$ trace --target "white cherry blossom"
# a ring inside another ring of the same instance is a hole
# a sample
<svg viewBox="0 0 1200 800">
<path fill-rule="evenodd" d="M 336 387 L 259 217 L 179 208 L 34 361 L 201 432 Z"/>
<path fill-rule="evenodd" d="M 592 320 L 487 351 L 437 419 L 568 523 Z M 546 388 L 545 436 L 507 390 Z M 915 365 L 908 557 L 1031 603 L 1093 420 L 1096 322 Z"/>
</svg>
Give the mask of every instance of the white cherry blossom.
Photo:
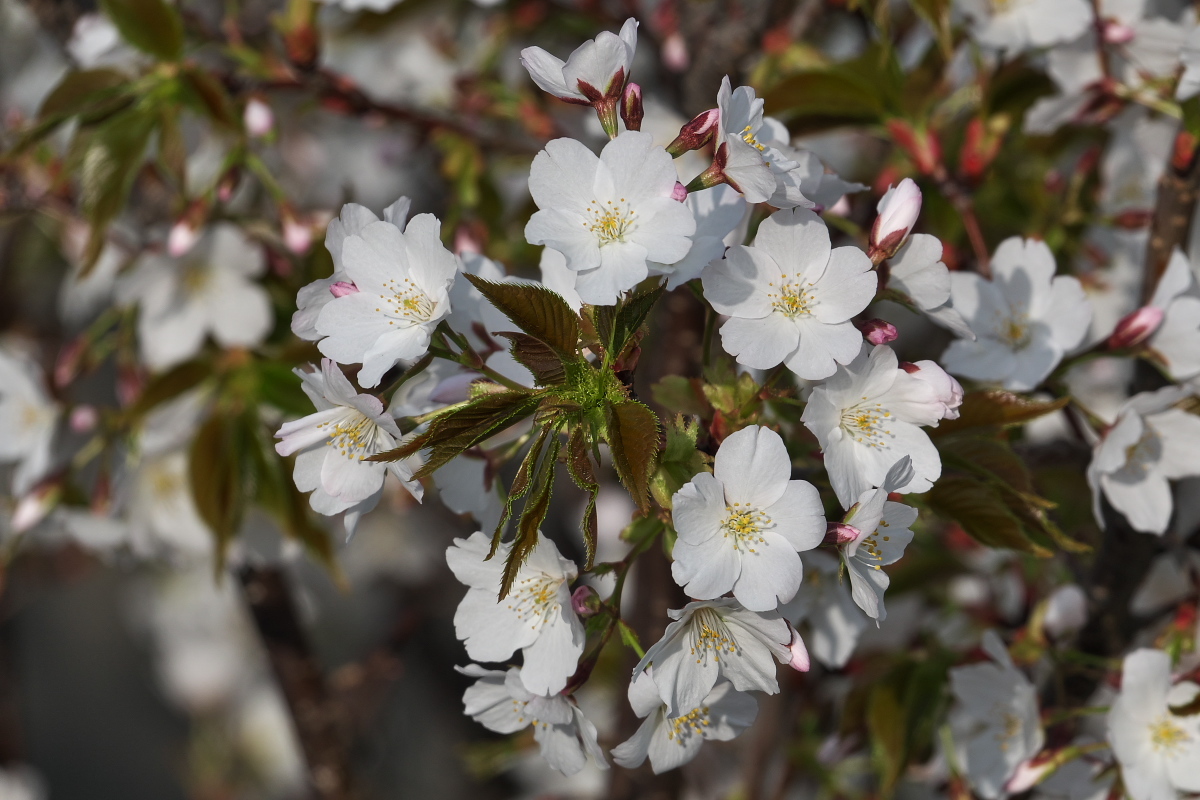
<svg viewBox="0 0 1200 800">
<path fill-rule="evenodd" d="M 553 694 L 562 690 L 575 670 L 584 645 L 584 629 L 572 607 L 569 583 L 578 575 L 575 564 L 561 556 L 553 542 L 539 533 L 538 542 L 521 567 L 511 590 L 503 600 L 497 600 L 504 567 L 512 543 L 502 543 L 493 558 L 485 561 L 491 545 L 491 537 L 478 531 L 466 539 L 456 539 L 447 552 L 447 560 L 457 579 L 469 588 L 455 615 L 455 629 L 472 659 L 489 662 L 504 662 L 519 648 L 525 658 L 520 678 L 527 690 L 536 694 Z"/>
<path fill-rule="evenodd" d="M 578 273 L 575 288 L 583 302 L 612 305 L 622 292 L 632 288 L 649 275 L 649 262 L 672 264 L 686 257 L 697 226 L 690 207 L 673 199 L 677 178 L 672 158 L 645 133 L 627 130 L 607 144 L 598 157 L 580 142 L 570 139 L 553 139 L 533 161 L 529 182 L 530 191 L 540 210 L 533 215 L 524 232 L 531 244 L 544 244 L 564 254 L 567 268 Z"/>
<path fill-rule="evenodd" d="M 753 723 L 757 715 L 757 704 L 752 696 L 735 690 L 729 682 L 719 682 L 698 706 L 679 716 L 670 718 L 651 677 L 652 670 L 647 670 L 636 677 L 630 684 L 628 691 L 629 701 L 638 717 L 645 720 L 631 738 L 612 749 L 611 754 L 615 763 L 626 768 L 637 768 L 649 757 L 654 774 L 659 774 L 681 766 L 695 758 L 705 740 L 726 741 L 735 738 Z"/>
<path fill-rule="evenodd" d="M 678 534 L 673 550 L 672 576 L 693 599 L 713 599 L 730 591 L 744 607 L 752 611 L 770 611 L 793 597 L 802 579 L 802 566 L 798 553 L 819 546 L 826 532 L 823 508 L 816 488 L 804 481 L 790 480 L 791 461 L 781 436 L 768 428 L 752 426 L 733 433 L 722 442 L 715 459 L 714 474 L 699 473 L 672 497 L 674 526 Z"/>
<path fill-rule="evenodd" d="M 1019 766 L 1041 750 L 1044 740 L 1035 686 L 1016 668 L 999 636 L 990 630 L 983 635 L 982 647 L 992 661 L 951 669 L 950 674 L 951 690 L 958 704 L 951 717 L 951 726 L 959 760 L 974 791 L 986 800 L 994 800 L 1003 796 L 1005 783 L 1015 774 Z"/>
<path fill-rule="evenodd" d="M 889 493 L 911 482 L 913 476 L 910 458 L 904 457 L 891 468 L 880 487 L 863 492 L 845 517 L 845 523 L 854 527 L 859 533 L 850 541 L 839 546 L 841 557 L 849 576 L 853 600 L 867 615 L 878 622 L 885 619 L 884 593 L 890 584 L 890 578 L 882 568 L 898 561 L 914 534 L 910 529 L 918 514 L 917 509 L 887 500 Z"/>
<path fill-rule="evenodd" d="M 1084 33 L 1094 18 L 1088 0 L 961 0 L 957 5 L 970 20 L 972 36 L 981 44 L 1004 52 L 1011 57 L 1027 50 L 1070 41 Z"/>
<path fill-rule="evenodd" d="M 325 337 L 318 343 L 322 354 L 342 364 L 362 363 L 358 379 L 364 387 L 376 387 L 386 371 L 399 361 L 417 360 L 427 351 L 434 326 L 450 312 L 449 291 L 459 270 L 459 262 L 440 242 L 440 222 L 430 214 L 419 215 L 409 221 L 404 231 L 388 221 L 368 223 L 356 234 L 346 235 L 342 247 L 342 266 L 354 287 L 324 305 L 317 318 L 317 333 Z"/>
<path fill-rule="evenodd" d="M 331 289 L 335 284 L 349 284 L 353 281 L 345 271 L 343 264 L 343 245 L 348 236 L 359 235 L 367 225 L 381 220 L 369 209 L 356 203 L 346 203 L 342 208 L 339 217 L 331 221 L 327 228 L 325 243 L 334 263 L 334 273 L 328 278 L 317 280 L 300 289 L 297 296 L 297 310 L 291 319 L 291 330 L 300 338 L 310 341 L 318 341 L 322 336 L 317 330 L 316 326 L 321 310 L 336 297 Z M 383 211 L 383 220 L 403 232 L 412 205 L 410 199 L 402 196 Z"/>
<path fill-rule="evenodd" d="M 838 669 L 846 665 L 868 623 L 867 619 L 854 601 L 848 582 L 840 578 L 841 563 L 839 559 L 821 549 L 815 549 L 802 554 L 805 578 L 792 600 L 780 607 L 779 612 L 796 627 L 806 624 L 807 628 L 804 639 L 813 658 L 829 668 Z"/>
<path fill-rule="evenodd" d="M 514 733 L 532 725 L 534 738 L 539 744 L 542 755 L 551 767 L 566 775 L 573 775 L 584 767 L 589 756 L 603 770 L 608 766 L 598 742 L 596 729 L 573 701 L 562 695 L 539 695 L 528 690 L 523 682 L 521 668 L 514 667 L 505 671 L 489 670 L 473 664 L 464 668 L 456 667 L 458 672 L 478 679 L 463 695 L 465 713 L 490 730 L 500 733 Z"/>
<path fill-rule="evenodd" d="M 276 452 L 284 456 L 296 454 L 294 477 L 297 488 L 303 492 L 311 492 L 310 503 L 314 511 L 324 515 L 346 514 L 344 520 L 348 532 L 352 532 L 361 514 L 373 509 L 379 500 L 387 473 L 395 476 L 414 497 L 420 500 L 423 492 L 421 484 L 412 478 L 414 458 L 388 463 L 366 461 L 366 457 L 398 447 L 403 435 L 377 397 L 358 393 L 332 360 L 324 358 L 320 372 L 295 371 L 302 381 L 302 388 L 317 408 L 317 412 L 301 419 L 286 423 L 277 432 Z"/>
<path fill-rule="evenodd" d="M 144 257 L 123 284 L 121 291 L 125 299 L 139 305 L 138 338 L 144 362 L 153 370 L 165 370 L 198 354 L 208 333 L 223 347 L 251 347 L 263 341 L 271 329 L 272 313 L 268 294 L 253 279 L 262 273 L 266 265 L 262 248 L 254 243 L 235 225 L 222 223 L 211 227 L 196 245 L 180 258 L 155 255 Z"/>
<path fill-rule="evenodd" d="M 832 375 L 838 364 L 850 364 L 861 349 L 862 335 L 850 320 L 873 300 L 878 281 L 863 251 L 850 247 L 831 248 L 828 229 L 818 216 L 804 208 L 778 211 L 761 224 L 753 246 L 732 246 L 722 260 L 709 264 L 702 276 L 705 295 L 716 311 L 730 316 L 720 329 L 722 346 L 743 365 L 764 370 L 782 363 L 803 379 L 818 380 Z"/>
<path fill-rule="evenodd" d="M 1092 309 L 1077 278 L 1055 275 L 1056 266 L 1052 252 L 1044 242 L 1011 237 L 1000 244 L 992 260 L 993 280 L 986 280 L 974 273 L 956 272 L 951 275 L 951 295 L 954 309 L 961 314 L 977 338 L 973 341 L 958 340 L 952 343 L 942 358 L 947 371 L 975 380 L 996 383 L 1015 391 L 1028 391 L 1037 387 L 1059 363 L 1065 354 L 1082 344 L 1091 320 Z"/>
<path fill-rule="evenodd" d="M 933 383 L 919 379 L 901 368 L 894 352 L 888 346 L 877 346 L 870 350 L 864 349 L 850 365 L 841 368 L 825 383 L 814 389 L 802 416 L 804 423 L 820 442 L 832 486 L 843 507 L 852 503 L 867 489 L 882 485 L 889 470 L 904 457 L 911 457 L 913 480 L 894 491 L 906 493 L 926 492 L 941 475 L 941 461 L 937 450 L 920 426 L 936 426 L 946 415 L 948 406 Z"/>
<path fill-rule="evenodd" d="M 951 297 L 951 273 L 942 261 L 943 246 L 940 240 L 928 234 L 912 234 L 888 262 L 888 278 L 887 288 L 897 290 L 908 296 L 919 310 L 936 323 L 962 338 L 974 340 L 976 336 L 953 305 Z"/>
<path fill-rule="evenodd" d="M 1156 392 L 1139 394 L 1125 403 L 1115 422 L 1097 445 L 1087 472 L 1088 480 L 1093 492 L 1093 509 L 1099 524 L 1104 525 L 1100 499 L 1102 493 L 1137 531 L 1161 535 L 1166 531 L 1174 507 L 1169 480 L 1200 475 L 1200 417 L 1173 406 L 1192 394 L 1191 390 L 1183 387 L 1167 387 Z"/>
<path fill-rule="evenodd" d="M 815 204 L 801 192 L 801 183 L 809 174 L 810 165 L 798 163 L 781 150 L 779 144 L 791 151 L 785 127 L 776 121 L 763 117 L 763 99 L 757 98 L 752 87 L 743 86 L 733 89 L 727 75 L 718 91 L 719 135 L 717 142 L 717 163 L 730 185 L 744 194 L 747 201 L 753 203 L 768 202 L 777 208 L 810 208 Z"/>
<path fill-rule="evenodd" d="M 683 609 L 669 610 L 668 614 L 674 621 L 668 625 L 661 639 L 649 649 L 634 670 L 634 678 L 648 667 L 653 666 L 652 678 L 670 717 L 678 717 L 699 706 L 720 678 L 727 680 L 739 691 L 757 690 L 772 694 L 778 692 L 774 661 L 784 664 L 790 663 L 792 634 L 787 624 L 775 611 L 760 613 L 747 610 L 733 598 L 689 602 Z"/>
<path fill-rule="evenodd" d="M 1171 706 L 1183 706 L 1193 701 L 1200 692 L 1200 686 L 1188 680 L 1172 685 L 1170 655 L 1160 650 L 1138 649 L 1124 658 L 1120 693 L 1111 706 L 1108 716 L 1108 738 L 1121 769 L 1121 777 L 1127 792 L 1133 800 L 1176 800 L 1183 793 L 1200 791 L 1200 719 L 1200 715 L 1179 716 L 1171 712 Z"/>
<path fill-rule="evenodd" d="M 12 474 L 11 492 L 15 496 L 24 495 L 49 473 L 53 465 L 53 448 L 60 410 L 47 393 L 40 368 L 29 359 L 0 350 L 0 450 L 0 462 L 17 464 Z"/>
<path fill-rule="evenodd" d="M 689 193 L 684 204 L 692 211 L 696 224 L 691 246 L 686 256 L 671 264 L 649 263 L 650 275 L 663 275 L 667 277 L 667 290 L 672 290 L 700 276 L 705 267 L 725 253 L 726 247 L 725 240 L 745 219 L 747 205 L 743 197 L 731 187 L 721 184 L 708 189 Z"/>
<path fill-rule="evenodd" d="M 539 47 L 529 47 L 522 50 L 520 60 L 536 84 L 545 91 L 565 101 L 586 105 L 601 97 L 619 97 L 628 78 L 636 48 L 638 23 L 634 18 L 628 18 L 617 35 L 606 31 L 577 48 L 565 62 Z"/>
<path fill-rule="evenodd" d="M 1148 306 L 1162 312 L 1161 322 L 1145 343 L 1164 363 L 1169 374 L 1176 380 L 1187 380 L 1200 375 L 1200 288 L 1186 256 L 1177 248 L 1173 253 Z"/>
</svg>

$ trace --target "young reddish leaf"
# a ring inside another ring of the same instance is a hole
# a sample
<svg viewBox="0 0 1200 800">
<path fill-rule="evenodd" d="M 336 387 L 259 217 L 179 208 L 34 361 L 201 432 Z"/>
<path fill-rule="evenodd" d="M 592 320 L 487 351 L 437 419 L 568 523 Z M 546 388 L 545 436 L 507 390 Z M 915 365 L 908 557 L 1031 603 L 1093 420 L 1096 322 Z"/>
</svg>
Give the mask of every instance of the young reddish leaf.
<svg viewBox="0 0 1200 800">
<path fill-rule="evenodd" d="M 1010 510 L 997 489 L 978 479 L 963 475 L 946 475 L 941 478 L 925 496 L 925 500 L 934 513 L 947 519 L 957 521 L 967 533 L 982 544 L 992 547 L 1016 550 L 1043 557 L 1050 557 L 1052 553 L 1030 540 L 1020 521 Z"/>
<path fill-rule="evenodd" d="M 126 101 L 130 78 L 125 74 L 115 69 L 101 68 L 70 72 L 64 76 L 44 100 L 38 112 L 38 122 L 47 122 L 54 118 L 65 119 L 72 116 L 94 113 L 101 108 Z"/>
<path fill-rule="evenodd" d="M 953 420 L 943 420 L 932 433 L 939 436 L 972 428 L 1021 424 L 1061 409 L 1067 405 L 1069 398 L 1061 398 L 1050 402 L 1035 401 L 1001 389 L 967 393 L 959 409 L 960 417 Z"/>
<path fill-rule="evenodd" d="M 557 436 L 552 436 L 539 464 L 530 495 L 523 508 L 512 547 L 505 564 L 498 600 L 503 600 L 511 589 L 521 566 L 537 543 L 539 529 L 548 511 L 554 480 L 554 475 L 560 443 Z"/>
<path fill-rule="evenodd" d="M 464 272 L 464 277 L 524 332 L 548 345 L 564 358 L 578 360 L 578 343 L 581 333 L 579 318 L 559 295 L 540 285 L 509 283 L 494 283 Z"/>
<path fill-rule="evenodd" d="M 497 334 L 509 339 L 511 343 L 511 353 L 516 360 L 530 370 L 539 386 L 561 385 L 566 379 L 566 372 L 561 358 L 552 348 L 541 340 L 527 334 L 512 332 L 502 332 Z"/>
<path fill-rule="evenodd" d="M 511 484 L 502 514 L 493 533 L 491 546 L 488 556 L 489 560 L 494 555 L 502 539 L 504 531 L 511 516 L 515 501 L 525 496 L 530 489 L 537 465 L 547 438 L 553 430 L 552 426 L 547 425 L 542 427 L 534 438 Z"/>
<path fill-rule="evenodd" d="M 583 425 L 577 425 L 572 431 L 568 441 L 567 464 L 569 473 L 578 487 L 589 493 L 589 500 L 582 519 L 581 525 L 585 546 L 585 559 L 584 570 L 590 570 L 593 564 L 596 550 L 598 525 L 596 506 L 599 488 L 588 452 L 588 447 Z"/>
<path fill-rule="evenodd" d="M 218 571 L 223 567 L 226 546 L 236 535 L 240 526 L 246 502 L 243 449 L 249 443 L 236 418 L 215 414 L 207 419 L 197 432 L 189 452 L 189 468 L 192 494 L 198 513 L 215 536 Z"/>
<path fill-rule="evenodd" d="M 659 452 L 659 422 L 654 412 L 641 403 L 632 400 L 606 405 L 605 410 L 608 442 L 618 476 L 641 510 L 649 511 L 649 482 L 654 470 Z"/>
</svg>

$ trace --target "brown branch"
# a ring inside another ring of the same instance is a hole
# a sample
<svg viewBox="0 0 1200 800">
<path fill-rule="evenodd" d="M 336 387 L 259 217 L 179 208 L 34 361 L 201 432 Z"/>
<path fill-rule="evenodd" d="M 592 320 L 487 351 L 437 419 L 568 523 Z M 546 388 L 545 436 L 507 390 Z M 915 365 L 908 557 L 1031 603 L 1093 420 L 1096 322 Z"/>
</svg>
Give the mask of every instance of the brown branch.
<svg viewBox="0 0 1200 800">
<path fill-rule="evenodd" d="M 1158 197 L 1152 218 L 1143 274 L 1142 302 L 1146 303 L 1151 298 L 1175 248 L 1186 246 L 1200 188 L 1200 144 L 1185 128 L 1181 128 L 1176 137 L 1172 153 L 1158 186 Z"/>
<path fill-rule="evenodd" d="M 282 692 L 288 705 L 308 767 L 311 786 L 319 800 L 349 800 L 355 797 L 351 784 L 349 743 L 351 726 L 344 705 L 336 700 L 301 628 L 285 575 L 278 568 L 246 567 L 238 571 L 238 577 Z"/>
</svg>

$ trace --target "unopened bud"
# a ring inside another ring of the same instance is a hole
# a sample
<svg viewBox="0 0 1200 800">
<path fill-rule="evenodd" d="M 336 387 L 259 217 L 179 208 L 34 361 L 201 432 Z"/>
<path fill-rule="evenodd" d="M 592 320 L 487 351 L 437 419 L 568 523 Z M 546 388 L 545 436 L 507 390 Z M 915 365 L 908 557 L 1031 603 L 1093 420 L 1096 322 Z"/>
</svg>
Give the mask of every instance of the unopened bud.
<svg viewBox="0 0 1200 800">
<path fill-rule="evenodd" d="M 896 340 L 898 337 L 897 329 L 892 324 L 880 319 L 871 319 L 861 325 L 860 329 L 864 336 L 871 344 L 878 345 L 886 344 Z"/>
<path fill-rule="evenodd" d="M 313 237 L 311 226 L 300 220 L 293 212 L 285 208 L 282 213 L 282 231 L 284 243 L 288 250 L 297 255 L 302 255 L 308 251 L 311 246 Z"/>
<path fill-rule="evenodd" d="M 79 373 L 86 351 L 86 341 L 85 337 L 79 337 L 66 344 L 59 353 L 53 372 L 53 380 L 56 387 L 60 389 L 66 387 Z"/>
<path fill-rule="evenodd" d="M 917 130 L 904 120 L 895 118 L 887 121 L 886 126 L 894 141 L 910 158 L 922 175 L 930 175 L 941 165 L 942 153 L 939 140 L 933 132 L 925 130 Z"/>
<path fill-rule="evenodd" d="M 933 393 L 932 401 L 939 406 L 942 419 L 958 419 L 960 414 L 959 410 L 964 398 L 964 390 L 959 382 L 933 361 L 923 360 L 915 363 L 901 362 L 899 366 L 914 377 L 928 385 Z"/>
<path fill-rule="evenodd" d="M 641 86 L 631 82 L 626 85 L 622 99 L 620 110 L 621 118 L 628 130 L 640 131 L 644 115 Z"/>
<path fill-rule="evenodd" d="M 1144 228 L 1148 226 L 1152 220 L 1153 212 L 1145 209 L 1131 209 L 1119 213 L 1113 217 L 1112 222 L 1115 227 L 1127 230 L 1136 230 Z"/>
<path fill-rule="evenodd" d="M 601 605 L 600 599 L 597 593 L 591 586 L 581 585 L 574 590 L 571 597 L 573 610 L 580 618 L 586 618 L 594 615 L 599 612 Z"/>
<path fill-rule="evenodd" d="M 668 70 L 678 73 L 686 71 L 690 65 L 690 56 L 685 38 L 679 31 L 674 31 L 666 37 L 663 41 L 660 53 L 664 65 Z"/>
<path fill-rule="evenodd" d="M 678 202 L 684 202 L 688 196 L 688 192 L 686 188 L 682 183 L 677 181 L 671 196 L 672 199 Z"/>
<path fill-rule="evenodd" d="M 23 533 L 31 529 L 41 522 L 57 504 L 61 496 L 62 490 L 61 482 L 57 477 L 48 479 L 40 483 L 18 501 L 11 522 L 13 530 L 17 533 Z"/>
<path fill-rule="evenodd" d="M 190 251 L 200 238 L 201 231 L 208 217 L 209 210 L 208 202 L 201 198 L 192 202 L 172 227 L 168 235 L 167 248 L 168 254 L 174 258 L 178 258 Z"/>
<path fill-rule="evenodd" d="M 877 207 L 878 215 L 871 230 L 868 254 L 875 264 L 894 255 L 907 238 L 920 213 L 922 205 L 922 195 L 917 183 L 906 177 L 896 187 L 890 187 L 881 199 Z"/>
<path fill-rule="evenodd" d="M 94 406 L 85 404 L 74 407 L 69 416 L 69 427 L 74 433 L 81 434 L 85 434 L 94 430 L 99 420 L 99 415 L 97 410 Z"/>
<path fill-rule="evenodd" d="M 1120 45 L 1127 44 L 1133 41 L 1136 36 L 1136 31 L 1130 26 L 1122 23 L 1114 19 L 1104 20 L 1102 27 L 1102 35 L 1103 39 L 1106 44 Z"/>
<path fill-rule="evenodd" d="M 1154 334 L 1162 323 L 1164 316 L 1163 309 L 1153 306 L 1144 306 L 1131 313 L 1119 321 L 1106 343 L 1108 349 L 1117 350 L 1134 348 L 1142 344 Z"/>
<path fill-rule="evenodd" d="M 823 541 L 827 544 L 840 545 L 854 541 L 861 536 L 861 531 L 857 528 L 843 522 L 828 522 L 825 537 Z"/>
<path fill-rule="evenodd" d="M 341 281 L 337 281 L 330 285 L 329 290 L 334 297 L 338 298 L 353 294 L 359 293 L 359 289 L 353 282 Z"/>
<path fill-rule="evenodd" d="M 1087 598 L 1083 590 L 1076 584 L 1067 584 L 1057 589 L 1047 598 L 1043 623 L 1043 627 L 1051 636 L 1058 637 L 1081 629 L 1087 621 Z"/>
<path fill-rule="evenodd" d="M 798 631 L 789 624 L 789 628 L 792 634 L 791 641 L 789 645 L 790 657 L 789 665 L 795 670 L 801 672 L 808 672 L 811 667 L 811 661 L 805 644 Z"/>
<path fill-rule="evenodd" d="M 241 177 L 241 171 L 236 165 L 226 170 L 219 180 L 216 189 L 217 198 L 223 203 L 227 203 L 232 199 L 234 194 L 240 183 Z"/>
<path fill-rule="evenodd" d="M 274 117 L 270 106 L 258 98 L 252 98 L 247 102 L 243 115 L 243 120 L 246 131 L 252 137 L 264 137 L 270 134 L 274 128 Z"/>
<path fill-rule="evenodd" d="M 711 109 L 696 116 L 682 127 L 678 135 L 667 147 L 667 151 L 674 159 L 685 153 L 705 147 L 713 141 L 719 121 L 719 109 Z"/>
</svg>

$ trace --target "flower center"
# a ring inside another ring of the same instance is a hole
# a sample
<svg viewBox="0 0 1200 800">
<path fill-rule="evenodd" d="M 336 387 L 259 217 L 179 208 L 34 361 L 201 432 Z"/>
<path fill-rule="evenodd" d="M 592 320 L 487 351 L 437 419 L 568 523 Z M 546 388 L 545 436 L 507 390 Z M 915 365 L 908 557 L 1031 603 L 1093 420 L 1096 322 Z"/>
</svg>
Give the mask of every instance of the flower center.
<svg viewBox="0 0 1200 800">
<path fill-rule="evenodd" d="M 212 281 L 212 271 L 204 265 L 198 264 L 190 264 L 184 268 L 181 277 L 181 284 L 185 294 L 193 296 L 203 293 Z"/>
<path fill-rule="evenodd" d="M 383 287 L 392 294 L 380 296 L 385 307 L 376 307 L 376 311 L 400 320 L 417 323 L 429 321 L 434 313 L 437 304 L 427 295 L 408 277 L 401 281 L 387 280 Z"/>
<path fill-rule="evenodd" d="M 1152 746 L 1156 752 L 1164 751 L 1168 757 L 1173 757 L 1182 746 L 1192 739 L 1181 726 L 1167 716 L 1163 716 L 1149 725 L 1150 738 Z"/>
<path fill-rule="evenodd" d="M 747 125 L 740 134 L 742 139 L 760 152 L 765 151 L 765 146 L 761 144 L 756 140 L 753 129 L 751 125 Z"/>
<path fill-rule="evenodd" d="M 1021 718 L 1010 711 L 1001 711 L 997 709 L 998 715 L 1000 719 L 1000 728 L 995 737 L 999 744 L 1001 751 L 1006 751 L 1009 749 L 1011 740 L 1015 738 L 1020 733 L 1022 726 Z"/>
<path fill-rule="evenodd" d="M 697 707 L 686 714 L 668 720 L 670 727 L 667 733 L 668 739 L 674 741 L 681 746 L 693 735 L 703 735 L 703 730 L 710 726 L 709 713 L 709 707 Z"/>
<path fill-rule="evenodd" d="M 513 712 L 517 717 L 518 723 L 523 723 L 527 722 L 535 727 L 540 725 L 544 728 L 548 728 L 550 723 L 542 722 L 528 713 L 528 701 L 523 701 L 512 699 L 513 708 Z"/>
<path fill-rule="evenodd" d="M 857 442 L 872 447 L 883 448 L 887 446 L 886 438 L 893 434 L 882 426 L 892 417 L 891 413 L 878 402 L 873 404 L 866 402 L 868 398 L 864 396 L 860 403 L 843 411 L 840 427 Z"/>
<path fill-rule="evenodd" d="M 348 409 L 343 417 L 335 421 L 319 423 L 317 429 L 328 429 L 327 433 L 329 446 L 333 447 L 342 456 L 351 460 L 363 461 L 369 456 L 381 452 L 381 429 L 370 419 L 358 411 Z"/>
<path fill-rule="evenodd" d="M 530 623 L 531 628 L 536 630 L 558 613 L 560 606 L 558 599 L 558 591 L 563 582 L 563 578 L 554 578 L 543 573 L 516 582 L 508 597 L 509 602 L 507 608 L 515 613 L 521 621 Z"/>
<path fill-rule="evenodd" d="M 732 538 L 735 551 L 755 553 L 753 545 L 766 542 L 760 533 L 773 527 L 773 522 L 765 513 L 748 505 L 734 503 L 726 507 L 727 516 L 721 525 L 724 537 Z"/>
<path fill-rule="evenodd" d="M 1009 317 L 1002 319 L 998 328 L 999 338 L 1014 350 L 1021 350 L 1028 346 L 1031 340 L 1031 328 L 1027 314 L 1014 312 Z"/>
<path fill-rule="evenodd" d="M 150 477 L 150 485 L 155 496 L 160 500 L 172 497 L 183 488 L 183 480 L 179 474 L 163 465 L 158 465 L 151 468 Z"/>
<path fill-rule="evenodd" d="M 634 231 L 636 213 L 628 204 L 625 198 L 620 198 L 616 203 L 609 201 L 602 203 L 594 199 L 585 211 L 591 218 L 583 223 L 597 238 L 601 247 L 614 242 L 626 242 L 626 236 Z"/>
<path fill-rule="evenodd" d="M 873 562 L 882 562 L 883 555 L 874 534 L 863 539 L 854 553 L 855 557 L 867 562 L 867 566 L 877 570 L 881 569 L 880 563 L 870 563 Z"/>
<path fill-rule="evenodd" d="M 1126 462 L 1124 469 L 1138 476 L 1143 476 L 1148 472 L 1150 465 L 1158 461 L 1161 456 L 1161 441 L 1159 436 L 1147 426 L 1139 440 L 1135 443 L 1126 448 Z"/>
<path fill-rule="evenodd" d="M 816 295 L 807 290 L 815 284 L 811 283 L 797 283 L 785 282 L 788 277 L 785 273 L 782 277 L 785 281 L 779 288 L 777 292 L 771 292 L 767 295 L 771 299 L 774 310 L 790 318 L 810 315 L 817 302 Z M 769 283 L 769 287 L 774 287 L 774 283 Z"/>
<path fill-rule="evenodd" d="M 695 612 L 690 626 L 691 642 L 690 654 L 696 656 L 696 663 L 706 663 L 710 651 L 714 660 L 719 662 L 721 652 L 736 654 L 738 650 L 736 642 L 718 613 L 710 608 L 702 608 Z"/>
</svg>

